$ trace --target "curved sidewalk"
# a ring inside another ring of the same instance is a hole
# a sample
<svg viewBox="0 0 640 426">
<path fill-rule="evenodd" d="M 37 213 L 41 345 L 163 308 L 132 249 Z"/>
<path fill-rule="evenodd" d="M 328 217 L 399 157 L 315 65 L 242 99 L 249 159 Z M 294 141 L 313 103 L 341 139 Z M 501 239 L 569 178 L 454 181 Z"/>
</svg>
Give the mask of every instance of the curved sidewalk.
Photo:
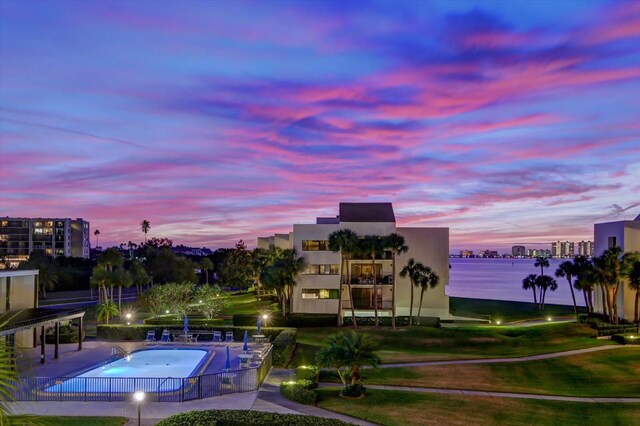
<svg viewBox="0 0 640 426">
<path fill-rule="evenodd" d="M 427 361 L 421 362 L 399 363 L 381 364 L 378 368 L 391 368 L 414 367 L 448 365 L 469 364 L 509 363 L 532 361 L 570 356 L 620 348 L 628 348 L 633 346 L 617 345 L 606 345 L 574 350 L 566 351 L 520 357 L 500 358 L 486 358 L 459 360 Z"/>
<path fill-rule="evenodd" d="M 477 391 L 471 390 L 433 388 L 396 386 L 376 385 L 367 385 L 366 388 L 371 389 L 401 391 L 420 393 L 459 395 L 489 397 L 512 398 L 559 401 L 570 402 L 597 403 L 640 403 L 640 398 L 593 397 L 577 397 L 548 395 L 502 392 Z M 323 383 L 322 387 L 337 387 L 333 383 L 329 386 Z"/>
</svg>

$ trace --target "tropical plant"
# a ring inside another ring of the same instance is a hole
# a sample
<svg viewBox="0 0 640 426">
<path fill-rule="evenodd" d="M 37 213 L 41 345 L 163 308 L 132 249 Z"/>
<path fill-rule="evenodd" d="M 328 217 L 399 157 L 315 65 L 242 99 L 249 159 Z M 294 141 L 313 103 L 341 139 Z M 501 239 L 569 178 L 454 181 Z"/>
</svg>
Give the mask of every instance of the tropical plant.
<svg viewBox="0 0 640 426">
<path fill-rule="evenodd" d="M 577 271 L 574 262 L 570 261 L 563 261 L 555 271 L 555 276 L 559 278 L 566 278 L 568 282 L 571 292 L 574 309 L 575 316 L 577 321 L 578 316 L 577 305 L 575 296 L 574 287 L 572 282 L 573 278 L 577 275 Z"/>
<path fill-rule="evenodd" d="M 145 219 L 140 223 L 141 229 L 144 234 L 144 241 L 145 245 L 147 241 L 147 234 L 148 232 L 151 228 L 150 223 L 149 221 Z"/>
<path fill-rule="evenodd" d="M 222 263 L 220 274 L 220 279 L 225 287 L 235 287 L 245 289 L 249 287 L 253 283 L 251 267 L 252 262 L 251 257 L 251 253 L 247 250 L 246 245 L 241 239 L 235 246 L 235 248 L 227 253 Z"/>
<path fill-rule="evenodd" d="M 536 292 L 536 284 L 538 276 L 539 275 L 533 274 L 529 274 L 522 282 L 522 288 L 525 290 L 532 290 L 533 295 L 534 299 L 534 303 L 538 308 L 538 304 Z"/>
<path fill-rule="evenodd" d="M 407 263 L 405 267 L 401 270 L 400 275 L 402 277 L 409 277 L 411 286 L 410 295 L 410 302 L 409 325 L 412 325 L 413 321 L 414 290 L 414 287 L 418 287 L 421 280 L 424 274 L 426 268 L 420 261 L 416 262 L 414 258 L 410 258 Z"/>
<path fill-rule="evenodd" d="M 196 292 L 195 298 L 197 301 L 196 309 L 203 314 L 206 319 L 210 320 L 221 315 L 223 310 L 229 304 L 229 298 L 218 286 L 210 286 L 201 286 Z"/>
<path fill-rule="evenodd" d="M 0 347 L 0 426 L 10 425 L 11 424 L 8 417 L 11 413 L 7 403 L 13 400 L 13 392 L 16 387 L 15 382 L 18 376 L 14 366 L 13 351 L 13 347 L 2 344 Z"/>
<path fill-rule="evenodd" d="M 406 244 L 405 236 L 395 233 L 391 233 L 384 238 L 384 245 L 392 254 L 392 302 L 391 300 L 392 308 L 392 328 L 396 330 L 396 308 L 395 304 L 396 290 L 396 285 L 395 281 L 396 273 L 396 258 L 398 254 L 402 254 L 408 252 L 409 248 Z M 421 308 L 422 302 L 420 306 Z"/>
<path fill-rule="evenodd" d="M 208 257 L 204 257 L 200 262 L 200 268 L 205 274 L 205 281 L 208 286 L 209 283 L 209 271 L 213 269 L 215 267 L 214 266 L 212 262 Z"/>
<path fill-rule="evenodd" d="M 374 316 L 375 318 L 374 325 L 377 329 L 379 326 L 378 312 L 379 300 L 377 282 L 377 274 L 375 262 L 376 257 L 381 256 L 384 252 L 384 241 L 380 236 L 374 235 L 368 235 L 359 240 L 359 253 L 364 256 L 371 258 L 371 264 L 373 283 Z"/>
<path fill-rule="evenodd" d="M 540 295 L 540 302 L 539 309 L 544 309 L 545 299 L 546 301 L 546 295 L 547 291 L 553 291 L 557 290 L 558 286 L 556 280 L 549 276 L 544 276 L 542 275 L 537 277 L 536 281 L 536 285 L 540 290 L 539 297 Z"/>
<path fill-rule="evenodd" d="M 348 277 L 348 261 L 351 257 L 357 251 L 358 237 L 356 233 L 349 229 L 342 229 L 332 232 L 329 236 L 329 249 L 334 252 L 340 252 L 341 256 L 340 278 L 338 312 L 338 326 L 342 326 L 342 287 L 346 280 L 348 288 L 350 308 L 351 308 L 352 323 L 355 329 L 357 325 L 355 314 L 355 308 L 353 302 L 353 297 L 351 281 Z"/>
<path fill-rule="evenodd" d="M 617 297 L 622 281 L 622 262 L 621 257 L 622 253 L 622 249 L 616 246 L 605 250 L 601 256 L 594 259 L 594 265 L 599 274 L 601 279 L 600 284 L 603 291 L 603 307 L 606 306 L 607 315 L 611 323 L 617 324 L 619 321 L 617 306 Z"/>
<path fill-rule="evenodd" d="M 622 260 L 623 266 L 622 274 L 627 280 L 629 288 L 635 291 L 634 312 L 634 322 L 639 323 L 640 319 L 639 307 L 640 301 L 640 252 L 632 252 L 630 253 L 625 253 Z"/>
<path fill-rule="evenodd" d="M 186 282 L 184 283 L 178 283 L 174 282 L 172 283 L 167 283 L 162 286 L 164 291 L 165 302 L 164 305 L 170 308 L 171 313 L 175 315 L 177 319 L 182 319 L 190 309 L 190 305 L 194 303 L 195 288 L 195 284 Z"/>
<path fill-rule="evenodd" d="M 349 334 L 340 333 L 330 336 L 316 355 L 316 360 L 317 364 L 323 367 L 334 368 L 341 380 L 345 389 L 350 385 L 354 385 L 362 381 L 360 371 L 363 366 L 368 366 L 377 367 L 381 361 L 374 353 L 376 346 L 373 340 L 368 335 L 352 332 Z"/>
<path fill-rule="evenodd" d="M 113 280 L 114 284 L 118 286 L 118 309 L 121 310 L 122 306 L 122 287 L 129 288 L 133 283 L 132 278 L 128 271 L 123 268 L 118 268 L 113 274 Z"/>
<path fill-rule="evenodd" d="M 98 288 L 98 302 L 101 303 L 109 300 L 108 292 L 107 288 L 110 287 L 113 279 L 113 275 L 107 270 L 103 266 L 99 266 L 99 265 L 93 268 L 92 275 L 90 281 L 90 286 Z"/>
<path fill-rule="evenodd" d="M 541 272 L 540 276 L 544 276 L 544 268 L 548 268 L 550 266 L 548 258 L 545 256 L 539 256 L 535 258 L 534 268 L 535 267 L 540 267 Z"/>
<path fill-rule="evenodd" d="M 133 260 L 129 267 L 129 273 L 131 277 L 133 285 L 137 286 L 136 287 L 136 292 L 139 296 L 142 292 L 142 288 L 147 285 L 148 285 L 150 281 L 150 277 L 147 273 L 142 264 L 137 260 Z"/>
<path fill-rule="evenodd" d="M 104 322 L 108 325 L 111 318 L 119 315 L 119 311 L 118 306 L 113 302 L 109 300 L 97 305 L 96 312 L 96 319 L 100 322 Z"/>
<path fill-rule="evenodd" d="M 420 318 L 420 315 L 423 301 L 423 297 L 426 290 L 430 288 L 432 289 L 436 287 L 440 284 L 440 279 L 438 275 L 429 267 L 425 266 L 424 270 L 420 277 L 419 276 L 418 284 L 421 290 L 420 295 L 420 302 L 418 310 L 418 318 Z"/>
<path fill-rule="evenodd" d="M 145 291 L 139 296 L 138 301 L 144 309 L 151 313 L 153 317 L 157 317 L 164 313 L 166 300 L 164 286 L 155 286 L 150 288 Z"/>
<path fill-rule="evenodd" d="M 577 290 L 582 291 L 585 304 L 589 313 L 593 313 L 594 309 L 593 304 L 593 294 L 594 288 L 597 283 L 593 280 L 594 276 L 593 271 L 593 264 L 586 256 L 576 256 L 573 261 L 575 270 L 576 278 L 574 282 L 574 286 Z"/>
</svg>

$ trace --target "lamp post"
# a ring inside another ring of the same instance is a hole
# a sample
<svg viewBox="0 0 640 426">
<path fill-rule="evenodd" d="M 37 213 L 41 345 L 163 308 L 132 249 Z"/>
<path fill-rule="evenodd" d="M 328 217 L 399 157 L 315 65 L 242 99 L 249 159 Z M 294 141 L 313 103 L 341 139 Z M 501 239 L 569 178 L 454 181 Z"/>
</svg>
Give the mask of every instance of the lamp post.
<svg viewBox="0 0 640 426">
<path fill-rule="evenodd" d="M 137 415 L 138 423 L 137 421 L 138 426 L 142 425 L 141 424 L 141 405 L 145 397 L 145 393 L 142 391 L 136 391 L 134 394 L 134 400 L 136 401 L 137 405 Z"/>
</svg>

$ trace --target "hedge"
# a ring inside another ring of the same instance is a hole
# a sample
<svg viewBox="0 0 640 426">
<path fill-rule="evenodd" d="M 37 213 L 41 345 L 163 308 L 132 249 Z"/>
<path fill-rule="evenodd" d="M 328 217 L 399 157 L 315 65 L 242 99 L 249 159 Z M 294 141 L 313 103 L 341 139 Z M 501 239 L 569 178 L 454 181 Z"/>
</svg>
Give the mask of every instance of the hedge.
<svg viewBox="0 0 640 426">
<path fill-rule="evenodd" d="M 307 405 L 311 405 L 315 403 L 318 395 L 312 389 L 316 387 L 317 383 L 311 380 L 299 380 L 297 381 L 285 381 L 281 383 L 280 390 L 281 394 L 289 400 Z"/>
<path fill-rule="evenodd" d="M 611 336 L 611 340 L 626 345 L 628 344 L 633 345 L 640 345 L 640 336 L 636 335 L 628 335 L 616 334 Z"/>
<path fill-rule="evenodd" d="M 272 426 L 334 426 L 351 425 L 336 419 L 330 419 L 321 417 L 292 414 L 282 414 L 258 411 L 240 410 L 208 410 L 204 411 L 192 411 L 171 416 L 159 422 L 156 426 L 240 426 L 249 425 Z"/>
<path fill-rule="evenodd" d="M 318 367 L 314 366 L 300 366 L 294 370 L 296 378 L 299 380 L 311 380 L 316 382 L 318 381 L 319 373 L 320 371 Z"/>
<path fill-rule="evenodd" d="M 440 325 L 440 319 L 436 317 L 414 317 L 413 324 L 422 326 L 439 327 Z M 375 326 L 375 317 L 363 317 L 357 316 L 356 321 L 358 326 Z M 396 325 L 402 327 L 409 326 L 409 316 L 396 316 Z M 379 316 L 378 318 L 380 326 L 391 326 L 392 324 L 391 317 L 384 316 Z M 352 325 L 352 318 L 350 313 L 343 318 L 343 325 L 348 326 Z"/>
<path fill-rule="evenodd" d="M 272 363 L 275 366 L 286 366 L 290 359 L 296 343 L 297 330 L 292 328 L 286 328 L 273 340 Z"/>
<path fill-rule="evenodd" d="M 171 324 L 174 326 L 178 326 L 182 328 L 184 323 L 184 319 L 171 319 L 160 317 L 162 318 L 148 318 L 143 320 L 143 323 L 147 325 L 164 325 Z M 210 320 L 205 318 L 189 318 L 189 327 L 194 328 L 195 326 L 220 325 L 224 325 L 224 318 L 215 318 Z"/>
<path fill-rule="evenodd" d="M 77 327 L 64 326 L 60 326 L 59 341 L 60 344 L 74 343 L 78 343 L 78 332 Z M 55 344 L 55 330 L 53 327 L 48 329 L 45 335 L 45 344 Z M 85 337 L 85 332 L 83 330 L 83 341 Z"/>
<path fill-rule="evenodd" d="M 97 338 L 103 340 L 112 341 L 135 340 L 141 341 L 146 339 L 147 331 L 154 330 L 156 333 L 156 339 L 160 339 L 163 330 L 167 329 L 178 332 L 182 331 L 182 327 L 175 324 L 152 325 L 138 324 L 129 325 L 113 324 L 108 325 L 102 324 L 97 325 Z M 224 333 L 228 331 L 232 331 L 236 342 L 242 341 L 245 329 L 249 332 L 249 337 L 257 332 L 256 327 L 213 326 L 196 325 L 192 330 L 196 335 L 198 331 L 220 331 Z M 274 341 L 283 331 L 291 329 L 284 328 L 267 327 L 263 327 L 260 332 Z"/>
<path fill-rule="evenodd" d="M 268 320 L 268 325 L 276 327 L 292 327 L 299 328 L 322 327 L 335 327 L 337 324 L 337 314 L 289 314 L 284 318 L 280 315 L 272 315 Z M 241 314 L 237 314 L 233 316 L 233 324 L 236 326 L 255 326 L 257 323 L 257 315 Z"/>
</svg>

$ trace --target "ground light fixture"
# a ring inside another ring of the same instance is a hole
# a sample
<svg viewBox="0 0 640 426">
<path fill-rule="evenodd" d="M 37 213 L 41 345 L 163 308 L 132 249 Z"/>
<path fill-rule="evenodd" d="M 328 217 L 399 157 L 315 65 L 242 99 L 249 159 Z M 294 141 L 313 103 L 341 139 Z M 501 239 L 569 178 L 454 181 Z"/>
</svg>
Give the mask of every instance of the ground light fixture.
<svg viewBox="0 0 640 426">
<path fill-rule="evenodd" d="M 550 321 L 548 322 L 552 321 L 552 317 L 547 317 L 547 321 Z"/>
<path fill-rule="evenodd" d="M 501 320 L 497 320 L 495 321 L 496 325 L 501 325 Z"/>
<path fill-rule="evenodd" d="M 145 392 L 141 391 L 136 391 L 133 396 L 134 399 L 137 404 L 137 415 L 138 423 L 137 421 L 138 426 L 142 425 L 141 424 L 141 405 L 144 400 L 145 396 Z"/>
<path fill-rule="evenodd" d="M 132 314 L 130 313 L 128 313 L 125 315 L 126 319 L 130 320 L 132 316 Z"/>
</svg>

